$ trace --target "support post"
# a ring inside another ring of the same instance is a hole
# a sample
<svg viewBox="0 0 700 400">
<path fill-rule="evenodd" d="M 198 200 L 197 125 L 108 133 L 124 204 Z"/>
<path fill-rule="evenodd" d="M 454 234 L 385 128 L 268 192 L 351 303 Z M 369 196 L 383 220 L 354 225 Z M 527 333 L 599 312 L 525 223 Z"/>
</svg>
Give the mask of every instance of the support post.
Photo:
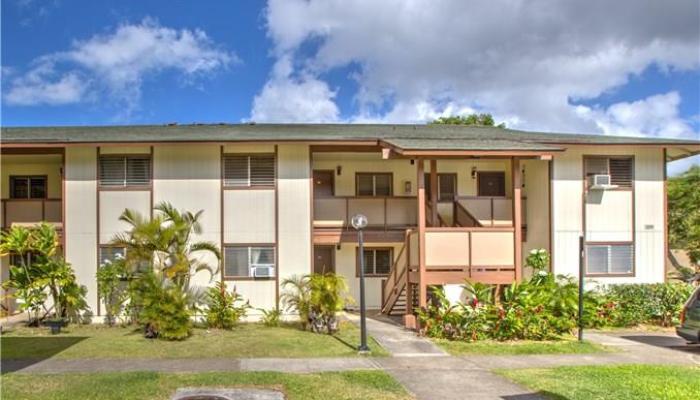
<svg viewBox="0 0 700 400">
<path fill-rule="evenodd" d="M 427 304 L 427 288 L 425 284 L 426 280 L 426 263 L 425 246 L 426 224 L 426 213 L 425 204 L 426 206 L 425 187 L 424 160 L 419 158 L 417 161 L 417 185 L 418 219 L 419 273 L 419 280 L 418 284 L 419 290 L 419 308 L 424 308 Z"/>
<path fill-rule="evenodd" d="M 437 164 L 437 160 L 432 159 L 434 160 L 430 160 L 430 190 L 431 196 L 430 200 L 431 204 L 431 225 L 434 227 L 439 226 L 438 217 L 438 211 L 437 207 L 438 197 L 438 187 Z"/>
<path fill-rule="evenodd" d="M 514 256 L 515 278 L 516 282 L 521 281 L 522 277 L 522 193 L 522 177 L 520 159 L 516 157 L 511 159 L 511 163 L 513 191 L 513 207 L 512 211 L 513 215 L 514 237 Z"/>
</svg>

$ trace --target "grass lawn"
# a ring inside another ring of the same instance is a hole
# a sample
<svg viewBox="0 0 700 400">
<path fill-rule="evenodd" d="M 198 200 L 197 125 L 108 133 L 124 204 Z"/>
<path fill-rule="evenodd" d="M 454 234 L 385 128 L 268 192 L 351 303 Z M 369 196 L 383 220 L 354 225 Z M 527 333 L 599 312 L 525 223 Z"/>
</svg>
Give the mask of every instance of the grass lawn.
<svg viewBox="0 0 700 400">
<path fill-rule="evenodd" d="M 302 331 L 292 324 L 279 327 L 266 327 L 260 324 L 242 324 L 230 331 L 195 329 L 193 335 L 186 340 L 178 342 L 170 342 L 162 340 L 145 339 L 139 330 L 133 327 L 108 327 L 100 325 L 71 325 L 63 330 L 60 335 L 51 335 L 46 327 L 38 328 L 18 327 L 10 331 L 4 332 L 0 338 L 1 359 L 43 359 L 52 357 L 59 359 L 94 358 L 113 359 L 136 358 L 240 358 L 267 357 L 344 357 L 357 355 L 356 347 L 359 343 L 359 330 L 354 324 L 347 322 L 342 324 L 340 332 L 334 336 L 325 335 Z M 369 342 L 373 355 L 387 355 L 386 351 L 373 340 Z"/>
<path fill-rule="evenodd" d="M 510 341 L 506 342 L 490 341 L 467 342 L 459 341 L 452 341 L 441 339 L 433 339 L 433 341 L 449 353 L 453 355 L 517 355 L 540 354 L 584 354 L 611 351 L 607 348 L 587 341 L 579 342 L 575 340 L 569 339 L 557 341 Z"/>
<path fill-rule="evenodd" d="M 553 399 L 568 400 L 599 399 L 604 400 L 651 399 L 684 400 L 700 398 L 700 368 L 687 366 L 625 365 L 623 366 L 602 366 L 562 367 L 546 369 L 500 370 L 499 373 L 527 387 L 540 391 Z"/>
<path fill-rule="evenodd" d="M 38 399 L 47 400 L 99 399 L 103 400 L 118 399 L 170 399 L 177 388 L 192 387 L 254 387 L 283 390 L 287 399 L 348 399 L 407 400 L 411 398 L 397 382 L 387 374 L 381 371 L 355 371 L 351 372 L 335 372 L 312 374 L 287 374 L 270 372 L 174 374 L 147 372 L 37 375 L 11 374 L 4 375 L 1 393 L 3 399 L 28 400 Z"/>
</svg>

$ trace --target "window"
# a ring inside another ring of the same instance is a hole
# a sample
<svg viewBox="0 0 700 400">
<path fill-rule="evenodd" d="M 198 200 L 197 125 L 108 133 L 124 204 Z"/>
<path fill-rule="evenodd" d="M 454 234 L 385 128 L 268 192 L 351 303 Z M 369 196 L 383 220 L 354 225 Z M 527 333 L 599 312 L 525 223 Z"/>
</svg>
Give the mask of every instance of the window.
<svg viewBox="0 0 700 400">
<path fill-rule="evenodd" d="M 456 174 L 437 174 L 438 180 L 438 202 L 453 202 L 457 194 L 457 178 Z M 425 174 L 426 195 L 427 199 L 431 199 L 431 192 L 430 173 Z"/>
<path fill-rule="evenodd" d="M 108 247 L 99 247 L 98 261 L 100 266 L 113 262 L 118 259 L 124 258 L 127 250 L 123 247 L 110 246 Z"/>
<path fill-rule="evenodd" d="M 365 276 L 384 276 L 389 274 L 393 263 L 393 248 L 364 248 L 364 255 L 363 253 L 364 260 Z M 357 274 L 359 277 L 359 257 L 357 263 Z"/>
<path fill-rule="evenodd" d="M 630 157 L 587 157 L 585 160 L 585 174 L 586 178 L 592 175 L 610 175 L 611 184 L 624 188 L 631 188 L 634 179 L 633 166 L 633 159 Z"/>
<path fill-rule="evenodd" d="M 392 189 L 392 173 L 356 173 L 356 196 L 391 196 L 393 192 Z"/>
<path fill-rule="evenodd" d="M 145 186 L 149 186 L 151 181 L 151 161 L 150 156 L 138 155 L 132 156 L 101 156 L 99 162 L 99 176 L 100 186 L 107 187 L 130 187 L 134 186 L 138 187 Z"/>
<path fill-rule="evenodd" d="M 590 244 L 586 246 L 586 274 L 591 275 L 629 275 L 633 274 L 634 251 L 633 244 Z"/>
<path fill-rule="evenodd" d="M 44 176 L 10 176 L 10 197 L 13 199 L 45 199 L 47 196 L 47 178 Z"/>
<path fill-rule="evenodd" d="M 258 155 L 226 155 L 223 159 L 223 175 L 224 187 L 240 188 L 259 187 L 273 187 L 275 184 L 276 170 L 274 154 L 262 154 Z"/>
<path fill-rule="evenodd" d="M 247 277 L 262 278 L 275 276 L 275 251 L 274 247 L 268 246 L 253 247 L 233 246 L 226 246 L 224 249 L 224 277 Z"/>
</svg>

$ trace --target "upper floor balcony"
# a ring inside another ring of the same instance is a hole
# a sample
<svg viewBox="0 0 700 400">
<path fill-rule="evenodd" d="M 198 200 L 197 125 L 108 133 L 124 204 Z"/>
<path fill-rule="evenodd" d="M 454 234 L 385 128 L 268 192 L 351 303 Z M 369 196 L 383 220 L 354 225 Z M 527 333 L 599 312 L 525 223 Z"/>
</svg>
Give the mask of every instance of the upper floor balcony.
<svg viewBox="0 0 700 400">
<path fill-rule="evenodd" d="M 54 152 L 44 152 L 24 150 L 24 153 L 12 152 L 8 154 L 3 152 L 1 164 L 2 170 L 1 181 L 2 197 L 0 201 L 0 226 L 4 229 L 8 229 L 14 226 L 33 226 L 42 221 L 54 224 L 58 230 L 62 231 L 63 223 L 62 177 L 63 156 Z"/>
</svg>

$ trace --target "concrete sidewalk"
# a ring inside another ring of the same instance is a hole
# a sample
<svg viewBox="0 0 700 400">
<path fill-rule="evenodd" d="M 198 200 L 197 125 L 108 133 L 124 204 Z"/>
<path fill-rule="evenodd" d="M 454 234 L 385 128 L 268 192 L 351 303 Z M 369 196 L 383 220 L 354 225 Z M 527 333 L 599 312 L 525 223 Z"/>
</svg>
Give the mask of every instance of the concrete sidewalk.
<svg viewBox="0 0 700 400">
<path fill-rule="evenodd" d="M 286 358 L 214 359 L 71 359 L 65 360 L 57 359 L 35 360 L 3 360 L 2 365 L 2 373 L 12 372 L 20 373 L 109 372 L 146 371 L 167 372 L 230 372 L 253 371 L 272 371 L 290 373 L 311 373 L 331 371 L 342 371 L 376 369 L 380 368 L 379 364 L 372 357 L 360 357 L 356 358 L 312 358 L 292 359 Z"/>
</svg>

